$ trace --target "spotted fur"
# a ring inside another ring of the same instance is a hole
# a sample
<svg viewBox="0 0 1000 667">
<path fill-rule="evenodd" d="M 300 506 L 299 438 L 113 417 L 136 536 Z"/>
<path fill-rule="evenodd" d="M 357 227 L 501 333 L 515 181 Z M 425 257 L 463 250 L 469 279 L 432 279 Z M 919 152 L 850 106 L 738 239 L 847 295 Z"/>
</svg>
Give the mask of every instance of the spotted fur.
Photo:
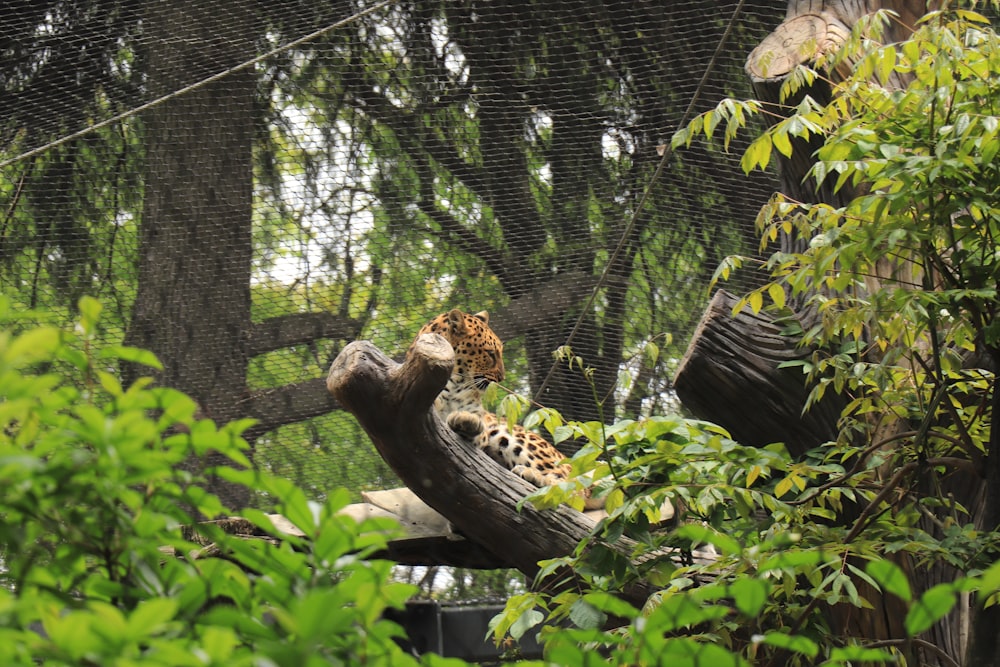
<svg viewBox="0 0 1000 667">
<path fill-rule="evenodd" d="M 536 486 L 552 485 L 566 481 L 570 473 L 570 465 L 559 463 L 565 456 L 542 437 L 518 425 L 512 425 L 500 421 L 495 414 L 487 412 L 482 405 L 482 394 L 491 382 L 502 382 L 505 372 L 502 355 L 503 344 L 489 326 L 489 314 L 484 311 L 472 315 L 454 309 L 435 318 L 421 329 L 419 334 L 436 333 L 448 340 L 455 352 L 455 363 L 450 380 L 435 402 L 435 408 L 453 430 L 473 443 L 500 464 Z"/>
</svg>

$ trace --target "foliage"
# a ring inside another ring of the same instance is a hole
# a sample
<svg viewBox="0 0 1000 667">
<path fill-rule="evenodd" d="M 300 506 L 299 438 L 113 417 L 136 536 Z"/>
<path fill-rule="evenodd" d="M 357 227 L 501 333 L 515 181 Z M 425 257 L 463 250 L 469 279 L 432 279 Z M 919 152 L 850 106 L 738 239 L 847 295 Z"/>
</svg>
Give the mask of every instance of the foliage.
<svg viewBox="0 0 1000 667">
<path fill-rule="evenodd" d="M 801 364 L 816 403 L 829 391 L 848 397 L 837 439 L 794 460 L 780 444 L 761 449 L 742 447 L 714 426 L 670 416 L 614 423 L 565 423 L 550 410 L 534 418 L 559 440 L 574 437 L 587 443 L 573 461 L 578 471 L 591 470 L 598 493 L 605 496 L 609 515 L 572 556 L 545 564 L 542 576 L 557 576 L 568 564 L 584 584 L 580 590 L 516 596 L 493 624 L 497 636 L 519 636 L 542 623 L 550 660 L 589 665 L 588 648 L 602 648 L 602 662 L 664 664 L 855 664 L 859 661 L 917 663 L 921 652 L 957 661 L 929 642 L 965 593 L 988 605 L 995 603 L 1000 544 L 992 522 L 982 531 L 960 498 L 981 483 L 983 460 L 996 457 L 993 408 L 997 403 L 994 371 L 1000 358 L 997 312 L 1000 167 L 1000 39 L 987 20 L 969 10 L 931 12 L 906 42 L 884 46 L 877 38 L 885 13 L 860 23 L 843 49 L 816 69 L 803 68 L 788 80 L 788 96 L 803 84 L 824 80 L 834 94 L 825 106 L 808 97 L 788 109 L 743 153 L 745 169 L 765 168 L 776 150 L 787 157 L 807 137 L 823 138 L 810 177 L 861 193 L 841 209 L 775 197 L 758 216 L 764 247 L 784 234 L 813 240 L 799 252 L 773 251 L 765 265 L 772 280 L 746 296 L 737 308 L 768 309 L 816 353 Z M 727 143 L 764 105 L 727 99 L 674 137 L 677 147 L 724 129 Z M 890 620 L 887 637 L 846 636 L 837 618 L 861 617 L 877 606 Z M 639 610 L 609 594 L 643 579 L 658 589 Z M 575 491 L 567 486 L 535 494 L 531 503 L 567 502 Z M 607 547 L 623 535 L 637 541 L 629 559 Z M 680 522 L 660 523 L 659 507 L 667 499 L 679 512 Z M 719 278 L 747 260 L 733 257 L 719 269 Z M 708 545 L 718 554 L 714 559 L 700 559 L 698 549 Z M 800 318 L 790 311 L 791 296 L 804 307 Z M 825 73 L 848 69 L 851 73 L 840 81 Z M 557 631 L 552 622 L 567 622 L 576 629 Z"/>
<path fill-rule="evenodd" d="M 196 404 L 184 395 L 142 379 L 127 388 L 119 383 L 113 367 L 121 360 L 158 367 L 152 354 L 127 347 L 96 345 L 101 305 L 88 297 L 79 302 L 80 317 L 73 332 L 31 322 L 0 299 L 0 534 L 0 663 L 12 665 L 224 665 L 417 664 L 394 643 L 401 629 L 381 616 L 386 609 L 400 607 L 415 588 L 390 581 L 391 562 L 368 558 L 384 546 L 392 530 L 383 522 L 371 520 L 358 524 L 337 512 L 350 500 L 346 490 L 332 491 L 323 504 L 311 503 L 299 487 L 265 472 L 248 470 L 241 422 L 220 426 L 194 416 Z M 266 494 L 303 536 L 279 532 L 266 514 L 250 509 L 240 515 L 266 538 L 250 539 L 225 534 L 216 523 L 195 520 L 233 514 L 216 497 L 201 490 L 197 483 L 213 473 Z M 230 465 L 199 472 L 189 463 L 210 451 L 224 456 Z M 432 656 L 426 664 L 446 664 Z"/>
</svg>

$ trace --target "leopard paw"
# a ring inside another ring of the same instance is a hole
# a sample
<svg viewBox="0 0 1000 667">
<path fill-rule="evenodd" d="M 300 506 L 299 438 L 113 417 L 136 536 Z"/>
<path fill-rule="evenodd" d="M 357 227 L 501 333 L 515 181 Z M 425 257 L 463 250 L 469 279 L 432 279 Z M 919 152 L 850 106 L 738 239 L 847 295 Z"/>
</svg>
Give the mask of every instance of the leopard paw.
<svg viewBox="0 0 1000 667">
<path fill-rule="evenodd" d="M 470 440 L 474 439 L 484 430 L 484 423 L 480 416 L 468 411 L 457 411 L 448 415 L 447 420 L 449 427 L 461 436 Z"/>
<path fill-rule="evenodd" d="M 536 469 L 523 465 L 519 464 L 511 468 L 511 472 L 538 487 L 547 486 L 543 476 Z"/>
</svg>

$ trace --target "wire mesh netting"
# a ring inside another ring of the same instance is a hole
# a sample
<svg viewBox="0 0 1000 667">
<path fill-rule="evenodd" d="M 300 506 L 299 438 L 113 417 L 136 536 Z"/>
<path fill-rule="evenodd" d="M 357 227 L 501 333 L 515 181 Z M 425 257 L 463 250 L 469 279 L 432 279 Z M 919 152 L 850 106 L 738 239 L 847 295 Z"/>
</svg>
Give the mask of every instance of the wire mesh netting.
<svg viewBox="0 0 1000 667">
<path fill-rule="evenodd" d="M 757 250 L 753 219 L 775 187 L 767 175 L 744 176 L 739 167 L 740 144 L 669 151 L 670 135 L 687 119 L 727 98 L 751 95 L 742 66 L 748 51 L 782 18 L 784 2 L 619 2 L 476 0 L 366 2 L 136 2 L 129 0 L 6 2 L 0 20 L 0 286 L 17 307 L 53 311 L 70 320 L 81 295 L 97 296 L 104 305 L 103 338 L 154 350 L 165 366 L 158 379 L 193 394 L 207 418 L 256 418 L 248 433 L 256 463 L 297 481 L 317 497 L 340 485 L 357 492 L 397 484 L 351 416 L 337 408 L 323 384 L 330 362 L 348 341 L 364 337 L 398 358 L 425 321 L 451 307 L 490 311 L 494 328 L 506 341 L 507 386 L 575 420 L 677 411 L 669 382 L 709 295 L 710 278 L 724 256 Z M 565 345 L 593 370 L 593 386 L 552 354 Z"/>
</svg>

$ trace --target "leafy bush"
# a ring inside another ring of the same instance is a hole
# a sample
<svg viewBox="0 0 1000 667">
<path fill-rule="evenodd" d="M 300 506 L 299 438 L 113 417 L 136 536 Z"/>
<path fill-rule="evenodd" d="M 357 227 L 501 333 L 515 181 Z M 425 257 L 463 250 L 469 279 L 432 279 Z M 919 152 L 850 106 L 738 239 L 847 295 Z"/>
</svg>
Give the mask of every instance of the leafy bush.
<svg viewBox="0 0 1000 667">
<path fill-rule="evenodd" d="M 150 353 L 123 347 L 94 347 L 101 305 L 88 297 L 79 302 L 80 318 L 74 332 L 28 323 L 0 298 L 0 581 L 0 660 L 1 664 L 100 665 L 416 665 L 393 641 L 402 631 L 381 617 L 386 608 L 400 607 L 415 589 L 390 581 L 390 562 L 368 558 L 385 545 L 391 527 L 377 521 L 356 522 L 337 513 L 349 500 L 346 491 L 332 492 L 325 505 L 314 505 L 294 485 L 248 467 L 242 422 L 220 426 L 194 417 L 196 404 L 181 393 L 140 380 L 128 388 L 120 385 L 114 367 L 121 361 L 159 366 Z M 234 466 L 205 471 L 266 493 L 304 536 L 279 533 L 266 514 L 248 509 L 240 515 L 271 538 L 247 539 L 226 534 L 216 524 L 195 519 L 236 514 L 198 485 L 203 475 L 186 471 L 181 462 L 210 452 L 223 454 Z M 449 663 L 428 655 L 426 664 Z"/>
</svg>

